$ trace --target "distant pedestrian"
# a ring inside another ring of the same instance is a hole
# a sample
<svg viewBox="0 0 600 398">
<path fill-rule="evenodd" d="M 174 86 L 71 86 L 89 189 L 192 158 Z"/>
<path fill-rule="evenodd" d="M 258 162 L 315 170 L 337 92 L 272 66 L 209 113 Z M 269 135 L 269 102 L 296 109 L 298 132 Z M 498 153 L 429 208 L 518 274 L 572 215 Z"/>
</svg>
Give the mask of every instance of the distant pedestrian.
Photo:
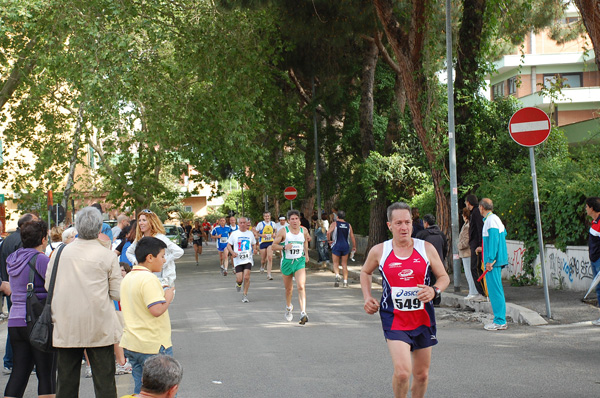
<svg viewBox="0 0 600 398">
<path fill-rule="evenodd" d="M 329 247 L 327 239 L 327 230 L 325 227 L 323 220 L 319 219 L 316 224 L 315 232 L 315 236 L 317 244 L 317 248 L 319 256 L 319 264 L 324 262 L 329 264 Z"/>
<path fill-rule="evenodd" d="M 585 202 L 585 208 L 587 215 L 593 219 L 588 234 L 588 238 L 589 256 L 592 267 L 592 270 L 595 276 L 600 272 L 600 198 L 596 197 L 588 197 Z M 596 288 L 596 293 L 598 301 L 598 305 L 600 306 L 600 283 Z M 600 319 L 595 320 L 591 323 L 596 326 L 600 326 Z"/>
<path fill-rule="evenodd" d="M 478 295 L 471 300 L 476 301 L 487 301 L 485 291 L 483 287 L 483 283 L 477 281 L 483 272 L 483 266 L 481 253 L 482 249 L 482 241 L 483 219 L 479 209 L 479 202 L 477 196 L 471 194 L 466 196 L 466 205 L 470 212 L 469 229 L 469 244 L 471 252 L 471 271 L 478 294 Z"/>
<path fill-rule="evenodd" d="M 49 257 L 51 253 L 61 245 L 63 244 L 62 239 L 63 228 L 57 226 L 53 226 L 50 231 L 50 240 L 47 245 L 44 251 L 45 255 Z"/>
<path fill-rule="evenodd" d="M 185 224 L 184 229 L 186 235 L 185 237 L 189 242 L 191 239 L 191 232 L 193 228 L 192 226 L 192 222 L 191 221 L 187 221 Z"/>
<path fill-rule="evenodd" d="M 122 213 L 117 216 L 117 224 L 111 229 L 112 235 L 114 239 L 112 240 L 116 240 L 120 234 L 122 230 L 130 224 L 130 217 L 123 213 Z"/>
<path fill-rule="evenodd" d="M 470 212 L 466 206 L 462 211 L 462 215 L 464 223 L 459 234 L 459 241 L 458 245 L 459 255 L 462 261 L 465 275 L 469 288 L 469 292 L 465 299 L 470 300 L 476 297 L 478 294 L 471 271 L 471 252 L 469 244 L 469 222 Z"/>
<path fill-rule="evenodd" d="M 241 291 L 243 281 L 243 290 L 242 303 L 248 303 L 249 299 L 247 298 L 250 281 L 251 269 L 253 265 L 253 255 L 258 253 L 255 236 L 252 232 L 248 230 L 248 219 L 242 216 L 239 221 L 239 229 L 233 232 L 229 235 L 227 249 L 233 261 L 234 269 L 236 277 L 236 288 L 237 292 Z"/>
<path fill-rule="evenodd" d="M 410 207 L 406 203 L 398 202 L 389 206 L 387 210 L 387 225 L 392 234 L 392 239 L 374 246 L 369 252 L 360 274 L 361 286 L 364 299 L 364 311 L 372 315 L 379 310 L 384 334 L 392 360 L 394 368 L 392 383 L 395 398 L 405 398 L 410 388 L 412 398 L 423 398 L 426 392 L 431 361 L 432 347 L 438 343 L 433 301 L 448 286 L 450 281 L 436 249 L 432 244 L 416 238 L 411 238 L 412 222 Z M 380 302 L 372 296 L 372 274 L 378 268 L 383 277 L 382 296 Z M 430 279 L 434 274 L 438 280 L 434 285 Z M 389 395 L 384 392 L 377 395 Z M 410 386 L 411 374 L 413 380 Z"/>
<path fill-rule="evenodd" d="M 190 234 L 190 238 L 192 241 L 195 255 L 196 265 L 197 267 L 199 264 L 199 257 L 202 253 L 203 233 L 202 229 L 200 225 L 199 221 L 195 221 L 195 225 Z"/>
<path fill-rule="evenodd" d="M 116 398 L 114 344 L 118 342 L 120 337 L 117 332 L 120 326 L 116 315 L 113 300 L 120 300 L 119 291 L 122 278 L 116 255 L 106 246 L 107 242 L 102 242 L 99 238 L 103 224 L 101 212 L 92 207 L 85 207 L 77 213 L 76 226 L 79 238 L 64 247 L 58 264 L 54 255 L 50 260 L 45 277 L 45 288 L 48 290 L 53 268 L 58 266 L 52 303 L 53 335 L 53 344 L 57 349 L 58 377 L 56 398 L 78 397 L 79 392 L 81 361 L 85 349 L 90 361 L 95 394 L 97 397 Z"/>
<path fill-rule="evenodd" d="M 156 355 L 146 360 L 143 370 L 141 392 L 135 396 L 138 398 L 174 398 L 176 395 L 183 376 L 183 369 L 177 360 L 169 356 L 163 355 Z M 134 398 L 132 394 L 120 398 Z"/>
<path fill-rule="evenodd" d="M 488 198 L 483 198 L 479 204 L 479 209 L 484 219 L 484 224 L 482 232 L 483 246 L 483 259 L 487 273 L 485 277 L 487 287 L 490 301 L 494 315 L 494 319 L 492 323 L 485 325 L 485 330 L 503 330 L 507 329 L 505 296 L 502 284 L 502 270 L 508 263 L 508 258 L 506 240 L 506 230 L 502 222 L 498 216 L 493 213 L 493 204 L 492 200 Z"/>
<path fill-rule="evenodd" d="M 226 224 L 226 220 L 225 217 L 220 217 L 218 226 L 213 228 L 211 233 L 213 238 L 217 240 L 217 247 L 219 256 L 220 268 L 221 275 L 227 276 L 228 255 L 226 250 L 228 238 L 231 230 Z"/>
<path fill-rule="evenodd" d="M 261 263 L 260 272 L 262 273 L 266 268 L 267 272 L 267 280 L 273 280 L 272 273 L 273 251 L 272 247 L 276 231 L 277 226 L 271 219 L 271 213 L 267 211 L 263 213 L 263 220 L 257 224 L 254 231 L 259 243 L 259 248 L 261 259 Z"/>
<path fill-rule="evenodd" d="M 135 240 L 136 235 L 137 231 L 136 232 L 137 226 L 137 221 L 133 220 L 128 227 L 129 229 L 124 239 L 122 239 L 119 245 L 114 251 L 118 256 L 119 262 L 123 262 L 127 264 L 131 267 L 132 265 L 130 261 L 127 257 L 127 250 Z"/>
<path fill-rule="evenodd" d="M 101 233 L 105 234 L 109 238 L 111 242 L 115 239 L 114 238 L 111 227 L 105 222 L 103 222 L 102 227 Z M 99 203 L 95 203 L 90 206 L 93 207 L 100 211 L 101 215 L 105 214 L 104 213 L 102 205 Z"/>
<path fill-rule="evenodd" d="M 352 227 L 349 223 L 345 221 L 346 213 L 342 210 L 337 211 L 337 220 L 331 224 L 327 233 L 327 238 L 331 246 L 332 260 L 335 277 L 334 286 L 338 287 L 340 282 L 339 267 L 341 262 L 343 277 L 343 287 L 348 287 L 348 269 L 347 267 L 348 257 L 351 250 L 350 246 L 350 242 L 352 242 L 352 250 L 356 250 L 356 242 Z"/>
<path fill-rule="evenodd" d="M 204 217 L 202 224 L 202 228 L 204 235 L 204 239 L 206 243 L 207 246 L 209 242 L 210 233 L 212 228 L 210 223 Z"/>
<path fill-rule="evenodd" d="M 22 247 L 8 257 L 7 265 L 13 299 L 8 321 L 8 331 L 13 350 L 13 368 L 4 393 L 4 397 L 23 397 L 31 373 L 35 366 L 38 383 L 38 396 L 53 396 L 56 391 L 56 362 L 54 353 L 45 353 L 31 346 L 29 339 L 27 320 L 27 304 L 28 286 L 31 279 L 30 275 L 33 275 L 33 291 L 39 300 L 46 300 L 47 292 L 44 286 L 44 279 L 49 259 L 43 252 L 47 242 L 47 222 L 41 221 L 31 221 L 23 225 L 21 229 Z"/>
<path fill-rule="evenodd" d="M 435 215 L 430 214 L 426 214 L 423 218 L 423 230 L 417 233 L 415 237 L 426 241 L 432 244 L 436 249 L 441 260 L 445 264 L 446 257 L 448 252 L 448 241 L 446 235 L 444 234 L 436 223 Z"/>
<path fill-rule="evenodd" d="M 301 226 L 305 227 L 309 232 L 310 230 L 310 221 L 303 215 L 305 214 L 301 212 L 300 215 L 301 215 L 300 220 Z"/>
<path fill-rule="evenodd" d="M 416 237 L 417 233 L 418 233 L 424 229 L 424 223 L 422 219 L 420 219 L 419 207 L 413 207 L 411 210 L 412 222 L 413 226 L 412 231 L 412 237 Z"/>
<path fill-rule="evenodd" d="M 165 255 L 167 246 L 162 240 L 152 237 L 144 237 L 137 244 L 135 249 L 136 263 L 131 272 L 126 275 L 121 286 L 121 308 L 124 320 L 124 330 L 120 345 L 124 350 L 125 355 L 131 364 L 134 383 L 134 394 L 139 394 L 142 386 L 142 376 L 145 360 L 157 354 L 165 354 L 173 357 L 170 319 L 168 309 L 173 300 L 175 291 L 173 287 L 164 289 L 159 280 L 153 273 L 160 272 L 166 260 Z"/>
</svg>

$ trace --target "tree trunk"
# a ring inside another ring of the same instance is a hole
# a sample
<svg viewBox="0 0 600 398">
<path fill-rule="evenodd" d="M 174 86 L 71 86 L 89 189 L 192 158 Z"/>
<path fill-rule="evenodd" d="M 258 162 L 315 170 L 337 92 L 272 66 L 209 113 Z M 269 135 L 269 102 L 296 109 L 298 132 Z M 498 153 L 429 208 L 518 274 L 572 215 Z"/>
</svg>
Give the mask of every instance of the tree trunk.
<svg viewBox="0 0 600 398">
<path fill-rule="evenodd" d="M 384 28 L 388 41 L 393 49 L 397 64 L 391 59 L 384 47 L 380 45 L 380 49 L 384 54 L 384 58 L 401 78 L 406 94 L 407 104 L 411 112 L 413 125 L 429 166 L 433 182 L 436 201 L 436 213 L 441 229 L 444 230 L 448 228 L 449 205 L 444 193 L 445 173 L 443 160 L 438 158 L 444 138 L 435 132 L 428 134 L 424 124 L 424 116 L 429 110 L 423 107 L 422 98 L 427 98 L 428 91 L 426 78 L 423 73 L 423 53 L 425 49 L 425 34 L 429 28 L 426 13 L 427 8 L 431 7 L 431 0 L 412 0 L 411 26 L 404 31 L 402 25 L 393 12 L 395 3 L 390 0 L 373 0 L 379 18 Z"/>
<path fill-rule="evenodd" d="M 82 128 L 83 106 L 80 106 L 77 117 L 77 122 L 75 132 L 73 138 L 73 149 L 72 154 L 70 160 L 70 165 L 69 172 L 66 185 L 64 191 L 62 202 L 62 205 L 66 212 L 68 205 L 68 203 L 72 188 L 74 184 L 74 178 L 75 170 L 78 158 L 77 156 L 81 141 L 80 138 Z"/>
<path fill-rule="evenodd" d="M 367 159 L 371 151 L 375 149 L 375 141 L 373 133 L 373 112 L 374 102 L 373 93 L 375 74 L 379 51 L 377 45 L 374 40 L 366 40 L 363 56 L 363 63 L 361 85 L 361 98 L 359 108 L 359 123 L 362 141 L 362 155 L 363 159 Z"/>
<path fill-rule="evenodd" d="M 14 65 L 9 76 L 2 86 L 0 93 L 0 111 L 8 101 L 21 82 L 24 76 L 29 75 L 35 66 L 35 59 L 29 59 L 30 54 L 36 43 L 36 38 L 32 38 L 27 44 L 24 51 Z"/>
<path fill-rule="evenodd" d="M 579 10 L 583 20 L 583 22 L 592 43 L 595 53 L 595 60 L 598 68 L 600 71 L 600 2 L 597 0 L 575 0 L 575 3 Z"/>
<path fill-rule="evenodd" d="M 456 137 L 457 157 L 457 173 L 458 185 L 461 185 L 463 175 L 468 169 L 467 161 L 468 151 L 460 150 L 468 147 L 469 137 L 466 130 L 472 117 L 470 99 L 479 89 L 483 77 L 479 72 L 483 26 L 487 0 L 463 0 L 463 11 L 457 47 L 456 76 L 454 86 L 455 115 L 457 127 Z"/>
<path fill-rule="evenodd" d="M 307 139 L 307 143 L 305 153 L 304 187 L 305 189 L 305 198 L 301 200 L 300 211 L 304 213 L 305 217 L 308 218 L 312 215 L 315 203 L 316 195 L 315 161 L 314 152 L 311 145 L 309 145 L 310 139 Z"/>
</svg>

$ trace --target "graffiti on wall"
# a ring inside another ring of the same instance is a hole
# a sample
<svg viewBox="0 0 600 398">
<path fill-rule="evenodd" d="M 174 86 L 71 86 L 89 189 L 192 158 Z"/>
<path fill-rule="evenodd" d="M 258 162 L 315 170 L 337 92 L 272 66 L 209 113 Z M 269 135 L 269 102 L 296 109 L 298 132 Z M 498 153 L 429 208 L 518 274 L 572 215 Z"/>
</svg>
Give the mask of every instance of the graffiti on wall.
<svg viewBox="0 0 600 398">
<path fill-rule="evenodd" d="M 566 254 L 555 249 L 548 249 L 547 257 L 548 259 L 548 268 L 550 272 L 550 284 L 560 288 L 569 288 L 573 284 L 584 285 L 586 280 L 591 281 L 594 276 L 587 251 L 583 252 L 579 250 L 575 253 L 570 253 L 568 249 Z"/>
<path fill-rule="evenodd" d="M 548 283 L 549 287 L 572 290 L 585 291 L 589 288 L 594 275 L 589 258 L 588 249 L 586 246 L 570 247 L 564 252 L 557 249 L 552 245 L 546 245 L 545 261 L 548 275 Z M 516 241 L 507 241 L 509 264 L 503 277 L 507 278 L 513 275 L 520 275 L 523 271 L 523 258 L 525 251 L 524 245 L 520 242 Z M 540 281 L 542 280 L 541 269 L 541 262 L 538 255 L 534 265 L 536 278 Z"/>
</svg>

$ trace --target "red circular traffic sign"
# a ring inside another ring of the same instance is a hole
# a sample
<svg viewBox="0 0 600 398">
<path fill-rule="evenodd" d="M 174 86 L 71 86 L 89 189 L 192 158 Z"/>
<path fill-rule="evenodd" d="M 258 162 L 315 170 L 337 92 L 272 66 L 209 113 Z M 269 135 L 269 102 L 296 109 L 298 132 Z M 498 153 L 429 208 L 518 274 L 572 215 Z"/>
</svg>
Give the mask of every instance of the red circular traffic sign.
<svg viewBox="0 0 600 398">
<path fill-rule="evenodd" d="M 513 140 L 522 146 L 531 147 L 541 144 L 548 138 L 551 128 L 550 120 L 547 114 L 541 109 L 532 107 L 527 107 L 516 111 L 511 118 L 509 124 L 509 132 Z"/>
<path fill-rule="evenodd" d="M 286 187 L 284 191 L 284 197 L 289 200 L 294 200 L 297 196 L 297 192 L 296 188 L 292 187 Z"/>
</svg>

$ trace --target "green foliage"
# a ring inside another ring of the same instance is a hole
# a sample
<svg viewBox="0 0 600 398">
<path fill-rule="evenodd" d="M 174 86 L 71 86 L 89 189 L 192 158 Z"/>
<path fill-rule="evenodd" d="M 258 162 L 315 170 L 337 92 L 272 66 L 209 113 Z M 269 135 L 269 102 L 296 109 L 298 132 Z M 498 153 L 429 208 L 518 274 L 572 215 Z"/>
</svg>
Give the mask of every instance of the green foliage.
<svg viewBox="0 0 600 398">
<path fill-rule="evenodd" d="M 548 141 L 535 149 L 540 210 L 544 243 L 550 243 L 564 251 L 568 245 L 584 245 L 587 237 L 587 222 L 584 209 L 584 201 L 586 197 L 599 195 L 600 177 L 595 173 L 590 173 L 598 163 L 598 151 L 591 148 L 585 156 L 569 155 L 564 137 L 560 130 L 553 129 Z M 482 181 L 477 193 L 478 197 L 490 197 L 494 202 L 494 212 L 500 216 L 506 226 L 509 239 L 524 241 L 526 249 L 524 261 L 524 270 L 533 275 L 532 264 L 539 250 L 537 240 L 537 230 L 530 168 L 528 164 L 519 171 L 506 171 L 499 173 L 490 180 Z"/>
</svg>

